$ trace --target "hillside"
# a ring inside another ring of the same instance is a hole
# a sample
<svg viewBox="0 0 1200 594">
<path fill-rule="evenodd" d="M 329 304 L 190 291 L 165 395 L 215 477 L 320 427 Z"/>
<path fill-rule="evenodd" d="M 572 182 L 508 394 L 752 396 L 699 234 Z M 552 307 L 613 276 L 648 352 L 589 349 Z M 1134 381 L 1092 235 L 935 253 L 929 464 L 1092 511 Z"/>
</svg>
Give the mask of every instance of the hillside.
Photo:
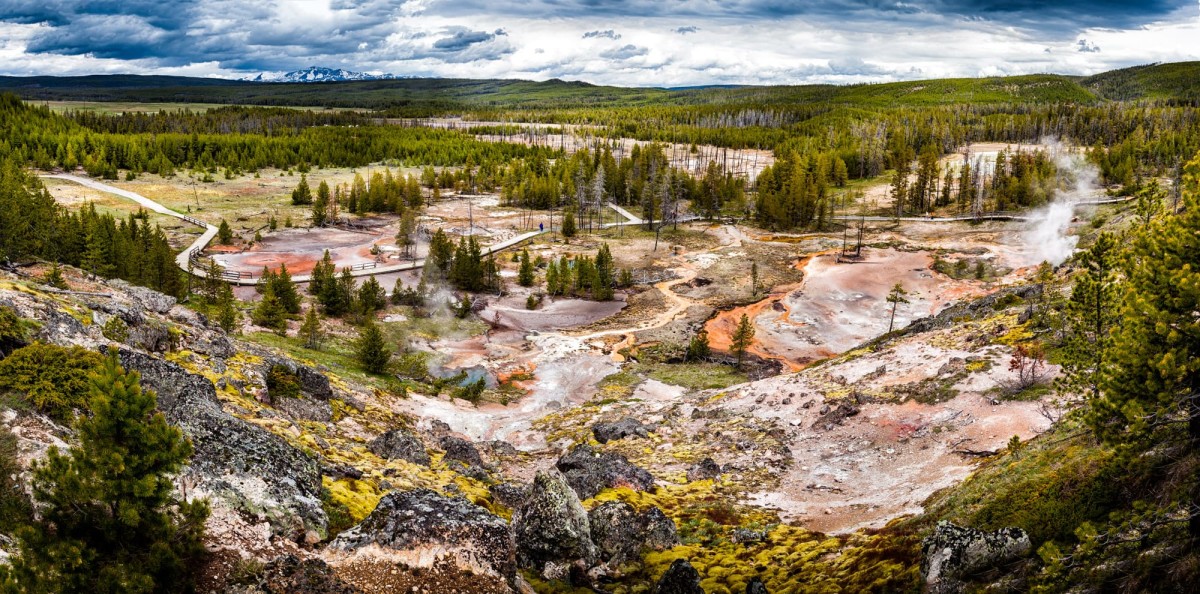
<svg viewBox="0 0 1200 594">
<path fill-rule="evenodd" d="M 1080 83 L 1100 96 L 1110 100 L 1123 101 L 1146 99 L 1171 100 L 1187 102 L 1200 101 L 1200 62 L 1181 62 L 1175 63 L 1146 65 L 1111 71 L 1083 79 Z"/>
</svg>

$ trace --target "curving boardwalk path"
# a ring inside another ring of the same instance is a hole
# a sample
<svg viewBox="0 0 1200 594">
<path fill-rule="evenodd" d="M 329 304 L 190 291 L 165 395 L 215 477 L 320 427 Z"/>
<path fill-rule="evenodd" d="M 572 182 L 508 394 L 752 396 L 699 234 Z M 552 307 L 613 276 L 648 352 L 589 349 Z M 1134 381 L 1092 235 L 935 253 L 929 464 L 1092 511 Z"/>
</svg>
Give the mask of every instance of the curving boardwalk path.
<svg viewBox="0 0 1200 594">
<path fill-rule="evenodd" d="M 176 263 L 182 270 L 203 279 L 207 273 L 201 268 L 193 268 L 189 263 L 191 255 L 202 251 L 216 235 L 218 231 L 217 227 L 169 208 L 139 194 L 86 177 L 68 174 L 43 174 L 39 177 L 65 180 L 131 200 L 149 210 L 178 219 L 205 229 L 204 233 L 176 256 Z M 351 271 L 352 276 L 366 276 L 424 268 L 424 259 L 360 269 Z M 549 232 L 544 230 L 524 233 L 483 248 L 483 256 L 497 253 Z M 626 221 L 604 224 L 601 228 L 608 228 L 645 224 L 642 219 L 613 204 L 606 205 L 626 218 Z M 226 282 L 237 285 L 254 285 L 258 282 L 253 278 L 222 278 Z M 293 282 L 306 282 L 310 280 L 310 275 L 294 275 Z M 681 217 L 680 222 L 695 220 L 695 216 Z"/>
</svg>

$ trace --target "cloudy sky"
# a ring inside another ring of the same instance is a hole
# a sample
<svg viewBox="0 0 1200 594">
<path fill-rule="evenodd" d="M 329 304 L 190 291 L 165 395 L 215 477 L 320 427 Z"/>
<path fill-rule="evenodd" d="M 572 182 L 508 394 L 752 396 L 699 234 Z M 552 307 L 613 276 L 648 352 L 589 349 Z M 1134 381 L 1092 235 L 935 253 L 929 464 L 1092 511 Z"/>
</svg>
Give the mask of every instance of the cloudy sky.
<svg viewBox="0 0 1200 594">
<path fill-rule="evenodd" d="M 0 0 L 0 75 L 131 73 L 175 74 L 234 78 L 287 71 L 315 65 L 403 75 L 484 78 L 562 79 L 634 86 L 674 86 L 716 84 L 850 83 L 958 76 L 982 76 L 1045 72 L 1084 74 L 1139 64 L 1200 59 L 1200 0 L 520 0 Z"/>
</svg>

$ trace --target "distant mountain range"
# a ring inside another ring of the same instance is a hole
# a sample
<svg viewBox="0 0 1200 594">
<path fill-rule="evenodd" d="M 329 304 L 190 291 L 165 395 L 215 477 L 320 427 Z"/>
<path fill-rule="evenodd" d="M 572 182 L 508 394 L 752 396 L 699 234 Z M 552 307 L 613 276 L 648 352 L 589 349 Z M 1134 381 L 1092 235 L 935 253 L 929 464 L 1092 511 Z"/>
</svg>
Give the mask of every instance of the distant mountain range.
<svg viewBox="0 0 1200 594">
<path fill-rule="evenodd" d="M 316 66 L 311 66 L 305 69 L 297 70 L 274 76 L 264 73 L 248 80 L 260 82 L 298 83 L 321 82 L 335 82 L 373 80 L 385 80 L 403 78 L 409 78 L 386 73 L 377 75 L 340 69 L 334 69 Z"/>
</svg>

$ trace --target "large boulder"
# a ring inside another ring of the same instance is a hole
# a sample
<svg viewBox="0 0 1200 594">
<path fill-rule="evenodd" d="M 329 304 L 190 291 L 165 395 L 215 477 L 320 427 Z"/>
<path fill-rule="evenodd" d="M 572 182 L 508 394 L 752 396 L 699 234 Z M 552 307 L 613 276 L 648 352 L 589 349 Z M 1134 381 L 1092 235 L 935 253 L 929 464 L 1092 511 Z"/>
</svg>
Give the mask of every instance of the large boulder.
<svg viewBox="0 0 1200 594">
<path fill-rule="evenodd" d="M 748 582 L 745 590 L 745 594 L 768 594 L 768 591 L 765 585 L 759 578 L 755 577 Z"/>
<path fill-rule="evenodd" d="M 330 547 L 365 559 L 377 560 L 382 558 L 412 568 L 431 568 L 450 562 L 461 571 L 514 584 L 516 580 L 516 549 L 512 533 L 503 519 L 464 499 L 448 497 L 427 489 L 389 493 L 382 498 L 375 509 L 358 525 L 342 533 L 330 543 Z"/>
<path fill-rule="evenodd" d="M 640 491 L 648 491 L 654 488 L 654 478 L 649 472 L 634 465 L 619 453 L 599 451 L 585 444 L 581 444 L 572 449 L 557 462 L 556 466 L 581 499 L 588 499 L 595 496 L 604 489 L 618 487 L 627 487 Z"/>
<path fill-rule="evenodd" d="M 168 313 L 176 303 L 176 298 L 145 287 L 134 285 L 119 279 L 109 279 L 106 284 L 123 292 L 147 310 L 161 314 Z"/>
<path fill-rule="evenodd" d="M 552 471 L 542 471 L 537 474 L 526 498 L 513 514 L 512 525 L 517 545 L 517 560 L 522 567 L 528 567 L 544 573 L 548 564 L 558 566 L 575 565 L 585 570 L 593 566 L 597 556 L 597 550 L 591 539 L 591 529 L 587 514 L 578 497 L 560 473 Z"/>
<path fill-rule="evenodd" d="M 648 437 L 652 429 L 631 417 L 625 417 L 613 422 L 599 422 L 593 425 L 592 430 L 595 438 L 600 444 L 629 437 Z"/>
<path fill-rule="evenodd" d="M 289 373 L 294 376 L 303 394 L 314 399 L 325 401 L 331 399 L 334 395 L 330 382 L 324 374 L 311 367 L 300 364 L 290 359 L 278 357 L 270 357 L 265 360 L 263 371 L 264 378 L 274 366 L 283 367 Z"/>
<path fill-rule="evenodd" d="M 444 461 L 458 461 L 463 463 L 468 466 L 483 466 L 483 462 L 478 450 L 470 441 L 452 436 L 445 436 L 440 439 L 439 444 L 441 448 L 445 451 Z"/>
<path fill-rule="evenodd" d="M 431 459 L 419 437 L 406 429 L 394 429 L 377 437 L 368 444 L 369 451 L 384 459 L 401 459 L 422 466 L 427 466 L 431 463 Z"/>
<path fill-rule="evenodd" d="M 269 522 L 275 532 L 296 539 L 311 530 L 323 535 L 328 521 L 320 501 L 321 479 L 318 461 L 278 436 L 223 411 L 212 383 L 204 377 L 190 373 L 177 364 L 122 348 L 119 353 L 121 363 L 127 370 L 140 372 L 142 386 L 157 391 L 157 404 L 169 423 L 178 426 L 193 444 L 194 452 L 185 475 L 197 481 L 194 490 L 220 500 L 243 513 Z"/>
<path fill-rule="evenodd" d="M 947 521 L 940 521 L 932 532 L 922 543 L 923 555 L 921 569 L 928 591 L 935 594 L 962 592 L 965 588 L 965 581 L 973 575 L 1014 561 L 1029 554 L 1032 546 L 1029 536 L 1020 528 L 1005 528 L 990 532 L 959 526 Z"/>
<path fill-rule="evenodd" d="M 685 559 L 676 559 L 659 580 L 654 589 L 654 594 L 706 594 L 700 584 L 700 576 L 693 566 Z"/>
<path fill-rule="evenodd" d="M 607 502 L 592 509 L 588 515 L 591 531 L 592 539 L 601 554 L 601 558 L 613 566 L 637 558 L 642 550 L 648 548 L 659 550 L 668 549 L 680 543 L 674 522 L 656 507 L 651 506 L 639 513 L 631 506 L 623 502 Z"/>
</svg>

